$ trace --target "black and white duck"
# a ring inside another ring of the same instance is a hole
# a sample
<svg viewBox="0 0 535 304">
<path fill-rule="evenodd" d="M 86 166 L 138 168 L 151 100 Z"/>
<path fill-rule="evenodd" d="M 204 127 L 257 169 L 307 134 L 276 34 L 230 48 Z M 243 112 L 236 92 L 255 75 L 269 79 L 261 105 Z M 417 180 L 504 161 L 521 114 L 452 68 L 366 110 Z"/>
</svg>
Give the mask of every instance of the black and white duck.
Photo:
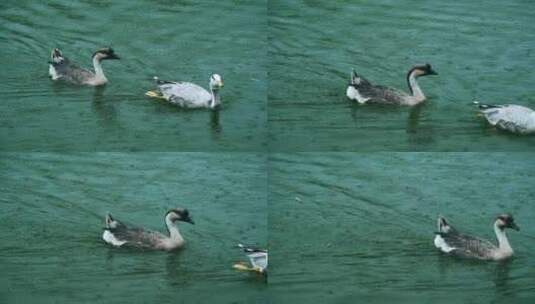
<svg viewBox="0 0 535 304">
<path fill-rule="evenodd" d="M 351 76 L 350 82 L 345 93 L 349 99 L 357 101 L 360 104 L 368 104 L 372 103 L 383 104 L 392 104 L 413 106 L 421 103 L 426 100 L 426 98 L 417 81 L 418 76 L 419 77 L 430 75 L 438 75 L 432 68 L 430 64 L 423 65 L 417 65 L 410 69 L 406 76 L 410 94 L 394 88 L 372 84 L 367 80 L 359 75 L 353 70 Z"/>
<path fill-rule="evenodd" d="M 107 243 L 117 247 L 134 247 L 169 251 L 180 248 L 186 243 L 177 226 L 178 221 L 194 224 L 187 209 L 177 208 L 168 211 L 165 215 L 164 221 L 168 231 L 168 236 L 159 232 L 137 227 L 130 227 L 115 219 L 108 213 L 105 219 L 105 227 L 101 238 Z"/>
<path fill-rule="evenodd" d="M 483 260 L 503 260 L 513 256 L 513 250 L 508 240 L 505 229 L 510 228 L 518 231 L 519 227 L 515 223 L 511 214 L 501 214 L 495 219 L 494 226 L 494 230 L 497 240 L 497 245 L 489 241 L 461 233 L 451 226 L 444 217 L 439 216 L 437 222 L 437 231 L 434 241 L 434 246 L 444 253 L 467 258 L 473 258 Z"/>
<path fill-rule="evenodd" d="M 103 48 L 98 50 L 93 54 L 92 59 L 94 71 L 92 71 L 82 68 L 75 63 L 66 58 L 58 48 L 52 49 L 51 60 L 49 63 L 49 74 L 53 80 L 58 80 L 80 85 L 98 86 L 106 84 L 108 81 L 104 73 L 101 63 L 104 60 L 120 59 L 115 53 L 112 48 Z"/>
</svg>

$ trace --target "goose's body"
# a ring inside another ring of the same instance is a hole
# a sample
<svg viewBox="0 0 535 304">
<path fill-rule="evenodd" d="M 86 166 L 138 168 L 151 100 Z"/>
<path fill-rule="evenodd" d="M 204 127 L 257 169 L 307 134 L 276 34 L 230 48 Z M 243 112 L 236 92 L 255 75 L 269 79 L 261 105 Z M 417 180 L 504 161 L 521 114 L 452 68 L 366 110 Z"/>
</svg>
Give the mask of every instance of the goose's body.
<svg viewBox="0 0 535 304">
<path fill-rule="evenodd" d="M 410 94 L 397 89 L 378 85 L 374 85 L 364 78 L 360 76 L 358 76 L 354 70 L 351 75 L 351 79 L 346 91 L 346 95 L 349 99 L 354 100 L 361 104 L 369 103 L 388 104 L 407 105 L 412 106 L 423 102 L 426 98 L 418 84 L 417 79 L 418 77 L 428 75 L 436 75 L 437 73 L 433 70 L 429 64 L 414 67 L 407 73 L 407 80 L 410 92 Z"/>
<path fill-rule="evenodd" d="M 460 233 L 447 222 L 445 218 L 438 217 L 437 230 L 434 242 L 435 247 L 445 253 L 467 258 L 473 258 L 483 260 L 501 260 L 509 258 L 513 255 L 513 251 L 510 245 L 505 232 L 505 228 L 520 229 L 515 224 L 512 216 L 508 214 L 499 215 L 494 224 L 494 229 L 497 239 L 497 246 L 489 241 L 475 237 Z"/>
<path fill-rule="evenodd" d="M 111 48 L 100 49 L 93 54 L 92 59 L 94 71 L 90 71 L 79 66 L 63 56 L 60 50 L 56 48 L 51 52 L 51 60 L 49 63 L 49 74 L 53 80 L 60 80 L 79 85 L 84 85 L 97 86 L 105 84 L 109 81 L 105 77 L 101 63 L 102 60 L 111 59 L 120 59 Z"/>
<path fill-rule="evenodd" d="M 238 247 L 242 248 L 246 255 L 249 259 L 251 266 L 252 267 L 248 267 L 248 266 L 241 263 L 235 264 L 233 267 L 239 270 L 250 271 L 261 273 L 266 273 L 268 265 L 268 254 L 267 250 L 257 248 L 247 247 L 241 244 L 238 244 Z"/>
<path fill-rule="evenodd" d="M 531 134 L 535 133 L 535 111 L 529 108 L 523 106 L 510 104 L 508 105 L 495 105 L 481 104 L 478 102 L 474 102 L 479 108 L 482 114 L 491 125 L 503 130 L 505 130 L 513 133 L 524 134 Z"/>
<path fill-rule="evenodd" d="M 160 80 L 155 77 L 156 82 L 158 87 L 158 91 L 149 91 L 145 94 L 150 97 L 162 98 L 181 107 L 188 108 L 207 108 L 214 109 L 221 103 L 219 91 L 223 84 L 221 77 L 217 74 L 213 74 L 210 79 L 209 90 L 207 90 L 196 84 L 188 82 L 177 82 Z"/>
<path fill-rule="evenodd" d="M 183 246 L 185 242 L 176 225 L 175 222 L 180 221 L 188 222 L 193 224 L 187 209 L 177 209 L 169 210 L 165 216 L 165 223 L 170 235 L 165 235 L 159 232 L 136 227 L 130 227 L 115 219 L 109 214 L 106 217 L 105 222 L 106 226 L 103 233 L 102 237 L 105 242 L 111 245 L 118 247 L 125 246 L 160 250 L 171 250 L 179 248 Z"/>
</svg>

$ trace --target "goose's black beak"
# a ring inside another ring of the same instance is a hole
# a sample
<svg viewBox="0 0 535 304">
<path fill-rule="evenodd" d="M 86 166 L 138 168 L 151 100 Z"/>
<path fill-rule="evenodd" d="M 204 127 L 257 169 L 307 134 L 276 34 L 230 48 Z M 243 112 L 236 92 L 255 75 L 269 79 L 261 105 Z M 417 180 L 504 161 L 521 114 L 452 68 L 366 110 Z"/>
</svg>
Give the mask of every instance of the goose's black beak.
<svg viewBox="0 0 535 304">
<path fill-rule="evenodd" d="M 513 229 L 517 231 L 520 231 L 520 229 L 514 222 L 510 224 L 509 223 L 509 228 Z"/>
<path fill-rule="evenodd" d="M 430 69 L 427 74 L 430 75 L 437 75 L 439 74 L 435 71 L 431 69 Z"/>
<path fill-rule="evenodd" d="M 189 223 L 194 225 L 195 224 L 193 220 L 188 216 L 188 217 L 181 219 L 181 221 Z"/>
</svg>

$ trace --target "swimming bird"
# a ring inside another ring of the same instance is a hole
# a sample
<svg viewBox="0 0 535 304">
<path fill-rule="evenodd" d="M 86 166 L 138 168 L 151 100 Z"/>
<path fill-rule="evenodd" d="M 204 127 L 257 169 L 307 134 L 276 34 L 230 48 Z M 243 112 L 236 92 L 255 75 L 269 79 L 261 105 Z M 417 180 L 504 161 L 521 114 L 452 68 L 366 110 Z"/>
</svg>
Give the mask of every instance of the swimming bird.
<svg viewBox="0 0 535 304">
<path fill-rule="evenodd" d="M 159 232 L 144 229 L 135 227 L 130 227 L 113 218 L 110 213 L 106 215 L 105 222 L 106 226 L 102 235 L 102 239 L 107 243 L 117 247 L 128 246 L 151 249 L 166 250 L 168 251 L 182 247 L 185 241 L 176 225 L 177 220 L 194 224 L 187 209 L 177 208 L 168 211 L 165 215 L 165 222 L 169 235 L 165 235 Z"/>
<path fill-rule="evenodd" d="M 494 224 L 494 230 L 497 238 L 498 246 L 488 241 L 460 233 L 448 223 L 444 217 L 439 216 L 437 223 L 438 229 L 434 241 L 435 247 L 446 253 L 462 257 L 479 259 L 484 260 L 501 260 L 509 258 L 513 255 L 513 250 L 510 245 L 505 232 L 506 227 L 519 231 L 519 227 L 515 223 L 511 214 L 502 214 L 496 217 Z"/>
<path fill-rule="evenodd" d="M 233 266 L 234 268 L 239 270 L 257 272 L 263 274 L 267 273 L 268 261 L 268 251 L 264 249 L 255 248 L 251 247 L 247 247 L 242 244 L 238 244 L 238 247 L 242 248 L 246 255 L 249 259 L 252 267 L 250 267 L 242 263 L 238 263 Z"/>
<path fill-rule="evenodd" d="M 535 133 L 535 111 L 529 108 L 523 106 L 510 104 L 502 105 L 496 105 L 482 104 L 477 101 L 473 101 L 479 108 L 481 113 L 491 125 L 503 130 L 505 130 L 513 133 L 524 134 L 528 134 Z"/>
<path fill-rule="evenodd" d="M 62 53 L 58 48 L 52 49 L 51 57 L 51 61 L 49 61 L 49 74 L 53 80 L 61 80 L 75 84 L 82 85 L 98 86 L 106 84 L 108 81 L 104 74 L 101 62 L 102 60 L 115 59 L 120 59 L 114 52 L 114 50 L 110 48 L 103 48 L 96 51 L 92 56 L 92 60 L 94 68 L 94 72 L 80 67 L 62 55 Z"/>
<path fill-rule="evenodd" d="M 429 75 L 438 75 L 432 68 L 430 64 L 423 65 L 417 65 L 411 68 L 407 74 L 407 81 L 410 92 L 409 94 L 397 89 L 384 86 L 374 85 L 364 78 L 360 76 L 353 70 L 351 74 L 351 79 L 346 91 L 347 97 L 352 100 L 356 100 L 359 104 L 372 103 L 405 105 L 412 106 L 423 102 L 426 98 L 419 86 L 417 81 L 417 77 Z"/>
<path fill-rule="evenodd" d="M 178 82 L 159 80 L 156 76 L 154 78 L 158 86 L 158 91 L 147 91 L 146 96 L 164 99 L 181 107 L 188 108 L 208 108 L 213 109 L 220 105 L 221 102 L 219 90 L 223 87 L 223 82 L 221 76 L 217 74 L 213 74 L 210 78 L 209 85 L 209 91 L 196 84 L 188 82 Z"/>
</svg>

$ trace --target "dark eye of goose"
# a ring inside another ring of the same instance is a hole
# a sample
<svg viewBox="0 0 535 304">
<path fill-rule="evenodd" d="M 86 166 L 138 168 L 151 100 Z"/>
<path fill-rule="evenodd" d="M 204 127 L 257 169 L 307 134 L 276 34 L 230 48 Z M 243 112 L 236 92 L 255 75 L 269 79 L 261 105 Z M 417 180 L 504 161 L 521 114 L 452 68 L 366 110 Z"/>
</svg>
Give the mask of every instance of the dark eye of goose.
<svg viewBox="0 0 535 304">
<path fill-rule="evenodd" d="M 103 48 L 105 49 L 101 49 L 98 51 L 96 52 L 104 55 L 113 55 L 114 53 L 113 49 L 109 48 Z"/>
<path fill-rule="evenodd" d="M 501 215 L 497 218 L 501 220 L 506 224 L 509 224 L 513 222 L 514 221 L 512 217 L 505 215 Z"/>
</svg>

